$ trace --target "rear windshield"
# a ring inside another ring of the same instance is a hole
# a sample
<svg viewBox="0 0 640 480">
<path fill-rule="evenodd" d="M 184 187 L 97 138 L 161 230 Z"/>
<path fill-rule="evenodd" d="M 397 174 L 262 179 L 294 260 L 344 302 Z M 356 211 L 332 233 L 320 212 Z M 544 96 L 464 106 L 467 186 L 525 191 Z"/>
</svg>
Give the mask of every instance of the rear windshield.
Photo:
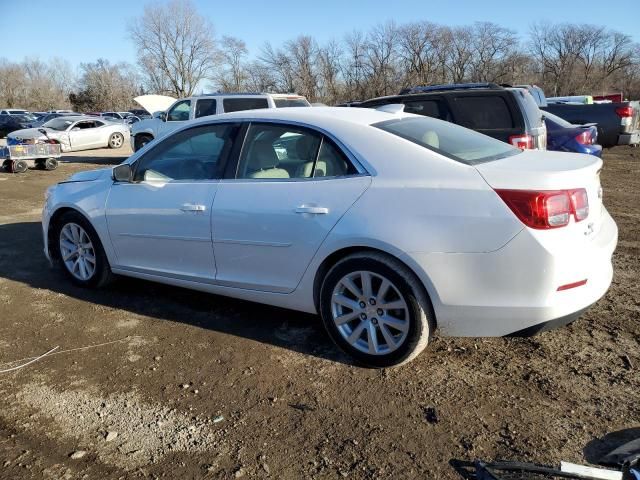
<svg viewBox="0 0 640 480">
<path fill-rule="evenodd" d="M 504 158 L 521 153 L 521 150 L 485 135 L 459 126 L 451 123 L 426 117 L 406 117 L 373 124 L 373 126 L 443 155 L 453 160 L 469 165 L 474 165 Z"/>
<path fill-rule="evenodd" d="M 257 109 L 261 109 L 268 108 L 268 102 L 266 98 L 227 98 L 223 100 L 223 104 L 224 112 L 231 112 L 248 110 Z"/>
<path fill-rule="evenodd" d="M 302 98 L 274 98 L 274 101 L 277 108 L 292 107 L 308 107 L 309 105 L 306 99 Z"/>
<path fill-rule="evenodd" d="M 551 121 L 551 122 L 556 124 L 561 127 L 566 128 L 570 128 L 574 127 L 574 125 L 562 118 L 549 112 L 543 112 L 543 114 L 544 118 Z"/>
</svg>

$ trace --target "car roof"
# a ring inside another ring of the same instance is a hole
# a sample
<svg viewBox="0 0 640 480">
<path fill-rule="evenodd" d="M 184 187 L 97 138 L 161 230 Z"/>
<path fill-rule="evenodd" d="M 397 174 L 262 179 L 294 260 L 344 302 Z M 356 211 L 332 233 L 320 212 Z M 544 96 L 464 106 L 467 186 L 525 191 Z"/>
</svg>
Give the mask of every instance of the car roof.
<svg viewBox="0 0 640 480">
<path fill-rule="evenodd" d="M 89 120 L 93 121 L 100 120 L 100 118 L 94 116 L 86 115 L 63 115 L 58 117 L 57 116 L 56 120 L 69 120 L 67 121 L 75 122 L 85 120 Z"/>
<path fill-rule="evenodd" d="M 206 117 L 202 117 L 194 122 L 202 123 L 213 120 L 220 121 L 227 119 L 245 119 L 287 121 L 306 123 L 313 125 L 325 124 L 329 125 L 333 122 L 344 122 L 361 125 L 369 125 L 387 120 L 395 119 L 414 115 L 407 113 L 393 114 L 369 108 L 317 107 L 311 108 L 303 107 L 293 107 L 289 108 L 246 110 Z"/>
</svg>

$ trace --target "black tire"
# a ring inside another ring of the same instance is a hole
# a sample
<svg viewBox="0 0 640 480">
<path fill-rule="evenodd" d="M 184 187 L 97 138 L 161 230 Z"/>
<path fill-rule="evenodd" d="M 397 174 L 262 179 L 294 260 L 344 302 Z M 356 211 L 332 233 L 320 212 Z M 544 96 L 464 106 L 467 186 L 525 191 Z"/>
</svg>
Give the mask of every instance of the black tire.
<svg viewBox="0 0 640 480">
<path fill-rule="evenodd" d="M 120 148 L 124 146 L 124 135 L 121 133 L 116 132 L 116 133 L 111 134 L 108 140 L 108 144 L 109 148 L 114 149 Z"/>
<path fill-rule="evenodd" d="M 44 169 L 48 171 L 50 171 L 55 170 L 58 166 L 58 160 L 54 158 L 49 158 L 44 161 Z"/>
<path fill-rule="evenodd" d="M 2 166 L 5 171 L 10 172 L 12 171 L 11 168 L 12 161 L 10 160 L 4 160 Z"/>
<path fill-rule="evenodd" d="M 44 170 L 46 169 L 45 164 L 45 160 L 41 159 L 37 159 L 39 160 L 35 160 L 35 168 L 39 170 Z"/>
<path fill-rule="evenodd" d="M 79 286 L 90 288 L 96 288 L 104 286 L 111 282 L 114 277 L 111 271 L 109 263 L 98 235 L 88 220 L 81 214 L 75 211 L 70 211 L 65 213 L 57 220 L 53 226 L 53 234 L 51 237 L 52 244 L 48 247 L 55 252 L 54 258 L 56 265 L 60 268 L 73 283 Z M 81 226 L 89 237 L 94 248 L 96 263 L 94 272 L 92 276 L 86 280 L 79 279 L 71 273 L 62 260 L 62 255 L 60 243 L 60 238 L 63 227 L 69 223 L 73 223 Z"/>
<path fill-rule="evenodd" d="M 137 151 L 144 147 L 146 144 L 153 140 L 153 136 L 146 134 L 140 134 L 135 136 L 134 141 L 134 151 Z"/>
<path fill-rule="evenodd" d="M 9 163 L 8 171 L 12 173 L 25 173 L 28 169 L 28 165 L 26 161 L 24 160 L 16 160 Z"/>
<path fill-rule="evenodd" d="M 397 366 L 409 362 L 425 349 L 435 328 L 435 319 L 430 301 L 421 282 L 405 265 L 392 257 L 376 252 L 363 252 L 350 255 L 336 263 L 326 274 L 320 290 L 320 312 L 323 323 L 329 335 L 339 348 L 362 364 L 379 368 Z M 407 306 L 409 328 L 403 342 L 394 350 L 386 354 L 373 354 L 362 352 L 350 344 L 342 335 L 333 320 L 332 299 L 334 290 L 343 277 L 353 272 L 367 271 L 384 277 L 389 280 L 402 296 Z"/>
</svg>

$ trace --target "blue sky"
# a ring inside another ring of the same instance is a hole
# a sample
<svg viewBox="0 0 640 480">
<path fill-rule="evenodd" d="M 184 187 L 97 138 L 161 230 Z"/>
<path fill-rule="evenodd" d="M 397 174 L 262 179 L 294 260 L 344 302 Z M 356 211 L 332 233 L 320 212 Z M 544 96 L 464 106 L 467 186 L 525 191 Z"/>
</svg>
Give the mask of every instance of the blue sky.
<svg viewBox="0 0 640 480">
<path fill-rule="evenodd" d="M 601 24 L 628 34 L 640 43 L 640 2 L 634 0 L 623 5 L 596 0 L 571 1 L 555 0 L 536 0 L 529 2 L 519 2 L 499 0 L 460 0 L 456 2 L 421 0 L 323 0 L 315 2 L 280 0 L 263 1 L 251 0 L 224 1 L 214 0 L 194 0 L 197 9 L 212 21 L 218 35 L 232 35 L 244 39 L 252 55 L 259 55 L 260 48 L 267 40 L 276 45 L 302 34 L 312 35 L 321 42 L 334 38 L 340 39 L 346 33 L 355 29 L 366 30 L 376 24 L 391 20 L 401 23 L 419 20 L 426 20 L 448 25 L 461 25 L 481 21 L 491 21 L 515 30 L 522 35 L 526 33 L 531 23 L 542 20 Z M 156 3 L 136 0 L 0 0 L 0 56 L 15 61 L 28 57 L 37 57 L 43 60 L 57 56 L 67 59 L 73 66 L 102 57 L 112 61 L 135 61 L 135 51 L 127 37 L 126 26 L 131 19 L 142 14 L 144 3 Z"/>
</svg>

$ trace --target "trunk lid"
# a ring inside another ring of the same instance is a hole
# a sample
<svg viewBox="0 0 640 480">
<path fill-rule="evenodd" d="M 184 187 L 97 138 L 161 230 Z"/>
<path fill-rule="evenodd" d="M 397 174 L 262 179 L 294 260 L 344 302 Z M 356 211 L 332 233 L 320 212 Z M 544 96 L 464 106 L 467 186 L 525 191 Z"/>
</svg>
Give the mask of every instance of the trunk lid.
<svg viewBox="0 0 640 480">
<path fill-rule="evenodd" d="M 600 171 L 602 167 L 602 160 L 592 155 L 558 152 L 528 150 L 516 155 L 502 159 L 481 164 L 475 165 L 476 169 L 485 180 L 493 189 L 528 190 L 538 191 L 551 190 L 586 189 L 589 203 L 589 213 L 586 219 L 577 223 L 573 219 L 569 226 L 558 229 L 569 232 L 588 230 L 587 236 L 599 229 L 602 215 L 602 190 L 600 182 Z"/>
</svg>

